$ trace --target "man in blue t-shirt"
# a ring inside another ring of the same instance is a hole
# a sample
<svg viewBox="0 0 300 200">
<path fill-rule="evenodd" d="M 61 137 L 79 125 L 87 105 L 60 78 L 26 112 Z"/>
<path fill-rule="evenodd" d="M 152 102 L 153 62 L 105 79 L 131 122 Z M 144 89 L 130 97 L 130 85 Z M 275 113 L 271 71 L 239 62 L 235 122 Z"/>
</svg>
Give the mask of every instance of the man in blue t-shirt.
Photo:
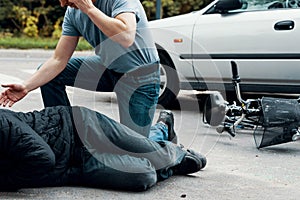
<svg viewBox="0 0 300 200">
<path fill-rule="evenodd" d="M 72 86 L 95 91 L 109 92 L 114 91 L 117 95 L 121 123 L 147 137 L 149 136 L 149 132 L 158 99 L 160 82 L 158 65 L 159 59 L 157 51 L 148 29 L 148 22 L 142 6 L 139 0 L 60 0 L 61 7 L 68 6 L 64 18 L 62 35 L 58 43 L 53 56 L 46 61 L 33 76 L 22 84 L 15 84 L 1 85 L 9 88 L 3 92 L 0 97 L 0 104 L 12 106 L 16 102 L 23 98 L 29 92 L 40 86 L 45 107 L 60 105 L 70 105 L 69 99 L 65 90 L 66 86 Z M 79 39 L 82 35 L 95 49 L 95 55 L 86 57 L 72 57 Z"/>
</svg>

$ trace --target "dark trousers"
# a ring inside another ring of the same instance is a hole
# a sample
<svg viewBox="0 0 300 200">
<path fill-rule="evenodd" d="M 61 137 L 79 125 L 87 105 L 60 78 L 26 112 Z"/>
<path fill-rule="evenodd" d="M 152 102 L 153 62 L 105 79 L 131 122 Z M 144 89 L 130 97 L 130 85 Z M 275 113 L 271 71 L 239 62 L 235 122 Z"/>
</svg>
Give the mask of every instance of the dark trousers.
<svg viewBox="0 0 300 200">
<path fill-rule="evenodd" d="M 92 187 L 109 188 L 127 190 L 144 190 L 154 185 L 157 181 L 166 179 L 173 174 L 172 167 L 181 162 L 186 153 L 182 148 L 168 141 L 153 141 L 143 136 L 131 129 L 109 118 L 104 115 L 86 108 L 80 107 L 73 107 L 73 111 L 74 125 L 78 133 L 80 143 L 82 144 L 80 150 L 80 155 L 82 163 L 81 176 L 74 179 L 72 183 Z M 163 129 L 161 132 L 168 131 Z M 158 128 L 162 128 L 160 125 Z"/>
</svg>

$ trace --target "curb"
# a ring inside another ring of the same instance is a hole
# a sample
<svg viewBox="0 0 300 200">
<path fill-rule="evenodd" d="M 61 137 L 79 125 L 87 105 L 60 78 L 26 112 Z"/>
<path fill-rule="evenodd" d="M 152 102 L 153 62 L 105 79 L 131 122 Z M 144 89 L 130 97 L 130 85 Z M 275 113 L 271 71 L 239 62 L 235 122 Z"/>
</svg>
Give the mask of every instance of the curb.
<svg viewBox="0 0 300 200">
<path fill-rule="evenodd" d="M 25 50 L 19 49 L 0 49 L 0 58 L 21 58 L 19 57 L 28 58 L 39 58 L 43 59 L 44 58 L 48 58 L 53 54 L 54 50 L 36 49 L 29 49 Z M 74 54 L 75 55 L 81 56 L 94 55 L 94 53 L 91 49 L 91 51 L 75 51 Z"/>
</svg>

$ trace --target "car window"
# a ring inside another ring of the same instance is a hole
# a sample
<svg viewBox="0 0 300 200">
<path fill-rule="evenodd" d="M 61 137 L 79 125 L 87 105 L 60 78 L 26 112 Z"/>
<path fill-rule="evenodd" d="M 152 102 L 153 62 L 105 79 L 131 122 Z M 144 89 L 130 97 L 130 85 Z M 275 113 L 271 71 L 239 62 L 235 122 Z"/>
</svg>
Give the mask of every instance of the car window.
<svg viewBox="0 0 300 200">
<path fill-rule="evenodd" d="M 230 11 L 230 13 L 245 11 L 260 11 L 272 9 L 280 9 L 295 8 L 299 8 L 300 6 L 300 0 L 259 0 L 244 0 L 243 3 L 242 9 Z"/>
</svg>

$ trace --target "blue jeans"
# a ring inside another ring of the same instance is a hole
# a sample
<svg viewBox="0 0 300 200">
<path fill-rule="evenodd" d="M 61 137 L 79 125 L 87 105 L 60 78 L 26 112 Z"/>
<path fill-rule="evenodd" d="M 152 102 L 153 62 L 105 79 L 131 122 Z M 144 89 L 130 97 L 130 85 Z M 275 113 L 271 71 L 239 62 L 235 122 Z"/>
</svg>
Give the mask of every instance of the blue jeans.
<svg viewBox="0 0 300 200">
<path fill-rule="evenodd" d="M 139 72 L 120 73 L 108 69 L 103 65 L 99 56 L 89 56 L 87 57 L 75 57 L 70 59 L 65 69 L 56 77 L 48 83 L 41 87 L 41 91 L 44 104 L 45 107 L 61 105 L 70 106 L 70 103 L 66 91 L 66 86 L 72 86 L 93 91 L 110 92 L 116 92 L 119 110 L 120 122 L 144 136 L 148 138 L 158 99 L 159 93 L 160 76 L 159 75 L 158 63 L 147 66 L 140 67 L 147 70 L 145 74 L 143 71 Z"/>
<path fill-rule="evenodd" d="M 163 142 L 168 141 L 168 130 L 167 126 L 161 123 L 157 123 L 151 127 L 149 136 L 148 138 L 152 140 L 158 142 L 163 141 L 165 141 Z"/>
</svg>

